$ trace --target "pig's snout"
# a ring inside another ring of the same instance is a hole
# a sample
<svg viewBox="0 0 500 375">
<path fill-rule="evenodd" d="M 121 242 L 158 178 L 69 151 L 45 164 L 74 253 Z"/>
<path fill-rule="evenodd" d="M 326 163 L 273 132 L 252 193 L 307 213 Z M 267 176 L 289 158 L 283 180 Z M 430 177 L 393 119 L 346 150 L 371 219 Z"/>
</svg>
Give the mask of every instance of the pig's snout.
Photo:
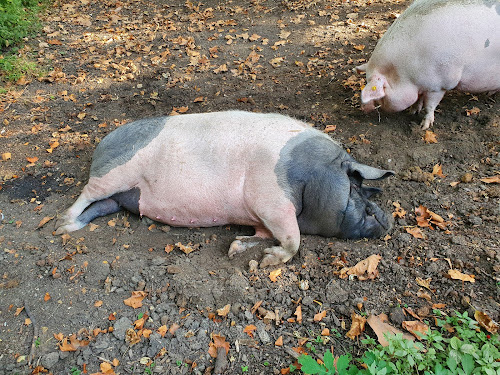
<svg viewBox="0 0 500 375">
<path fill-rule="evenodd" d="M 370 101 L 361 104 L 361 109 L 364 113 L 368 113 L 374 111 L 377 107 L 377 106 L 374 100 L 370 100 Z"/>
</svg>

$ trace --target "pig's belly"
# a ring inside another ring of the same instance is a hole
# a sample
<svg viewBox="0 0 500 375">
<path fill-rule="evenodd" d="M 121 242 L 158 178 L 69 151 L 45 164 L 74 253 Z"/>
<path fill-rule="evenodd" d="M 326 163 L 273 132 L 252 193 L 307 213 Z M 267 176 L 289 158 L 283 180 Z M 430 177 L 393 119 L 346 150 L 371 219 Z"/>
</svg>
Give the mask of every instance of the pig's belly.
<svg viewBox="0 0 500 375">
<path fill-rule="evenodd" d="M 253 226 L 258 226 L 259 219 L 246 208 L 242 191 L 232 191 L 226 186 L 208 184 L 200 185 L 192 184 L 188 186 L 182 183 L 177 186 L 167 186 L 162 189 L 151 188 L 151 186 L 139 186 L 141 192 L 139 202 L 139 213 L 154 220 L 173 226 L 194 227 L 208 227 L 229 224 L 235 224 Z"/>
</svg>

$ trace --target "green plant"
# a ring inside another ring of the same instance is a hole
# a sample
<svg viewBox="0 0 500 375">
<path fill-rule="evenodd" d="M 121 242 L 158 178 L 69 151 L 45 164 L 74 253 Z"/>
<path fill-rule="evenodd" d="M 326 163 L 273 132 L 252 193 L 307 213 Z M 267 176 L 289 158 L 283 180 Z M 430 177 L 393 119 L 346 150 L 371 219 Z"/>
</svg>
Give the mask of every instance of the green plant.
<svg viewBox="0 0 500 375">
<path fill-rule="evenodd" d="M 76 367 L 72 367 L 70 370 L 70 375 L 79 375 L 81 374 L 81 370 L 80 370 Z"/>
<path fill-rule="evenodd" d="M 249 371 L 249 367 L 247 366 L 241 366 L 242 373 L 243 372 L 248 372 Z"/>
<path fill-rule="evenodd" d="M 301 371 L 306 374 L 371 375 L 412 374 L 435 375 L 500 375 L 500 364 L 497 360 L 500 356 L 500 342 L 498 334 L 492 335 L 487 334 L 479 329 L 477 322 L 470 318 L 466 312 L 462 314 L 458 313 L 441 319 L 442 315 L 437 309 L 435 313 L 438 317 L 436 321 L 437 329 L 429 330 L 428 334 L 422 338 L 422 342 L 416 342 L 404 339 L 402 334 L 386 337 L 389 343 L 385 348 L 371 338 L 366 339 L 361 342 L 367 349 L 361 358 L 353 360 L 349 355 L 344 355 L 338 358 L 336 368 L 334 365 L 333 356 L 330 351 L 325 352 L 322 365 L 309 355 L 301 355 L 298 360 L 302 366 Z M 356 363 L 365 364 L 363 369 L 357 368 Z"/>
<path fill-rule="evenodd" d="M 39 347 L 41 343 L 41 342 L 39 337 L 37 337 L 34 342 L 35 346 L 35 347 Z"/>
</svg>

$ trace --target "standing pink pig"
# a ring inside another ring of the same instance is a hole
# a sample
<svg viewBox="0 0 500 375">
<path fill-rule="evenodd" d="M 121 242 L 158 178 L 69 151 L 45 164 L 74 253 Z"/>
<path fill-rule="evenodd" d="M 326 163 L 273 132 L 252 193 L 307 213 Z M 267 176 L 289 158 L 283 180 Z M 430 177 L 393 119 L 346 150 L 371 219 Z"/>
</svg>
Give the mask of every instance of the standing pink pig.
<svg viewBox="0 0 500 375">
<path fill-rule="evenodd" d="M 422 129 L 427 129 L 434 123 L 434 111 L 447 90 L 456 89 L 461 91 L 494 93 L 500 90 L 500 0 L 416 0 L 410 6 L 389 28 L 378 43 L 368 63 L 357 67 L 357 72 L 366 72 L 368 82 L 361 93 L 362 109 L 367 113 L 379 107 L 384 111 L 393 112 L 401 111 L 413 105 L 413 112 L 420 111 L 423 107 L 426 113 L 422 123 Z"/>
</svg>

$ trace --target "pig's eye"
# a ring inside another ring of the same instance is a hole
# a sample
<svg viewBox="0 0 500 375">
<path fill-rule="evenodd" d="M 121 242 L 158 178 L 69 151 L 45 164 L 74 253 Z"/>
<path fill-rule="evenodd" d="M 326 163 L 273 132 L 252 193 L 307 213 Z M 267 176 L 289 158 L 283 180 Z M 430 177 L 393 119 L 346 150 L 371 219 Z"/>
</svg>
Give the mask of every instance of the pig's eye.
<svg viewBox="0 0 500 375">
<path fill-rule="evenodd" d="M 374 215 L 374 212 L 371 206 L 366 206 L 365 212 L 369 215 Z"/>
</svg>

